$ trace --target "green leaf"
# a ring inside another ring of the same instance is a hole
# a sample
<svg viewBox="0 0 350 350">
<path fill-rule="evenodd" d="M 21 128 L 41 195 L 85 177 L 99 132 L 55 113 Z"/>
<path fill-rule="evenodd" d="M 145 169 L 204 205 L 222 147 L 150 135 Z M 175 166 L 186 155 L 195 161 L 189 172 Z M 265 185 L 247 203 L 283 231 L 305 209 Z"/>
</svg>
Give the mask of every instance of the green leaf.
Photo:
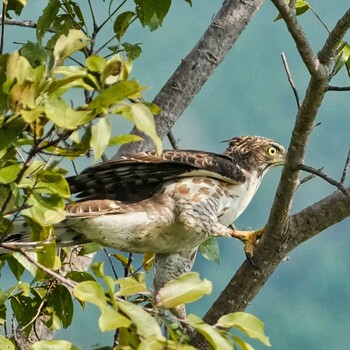
<svg viewBox="0 0 350 350">
<path fill-rule="evenodd" d="M 13 342 L 10 340 L 6 338 L 0 334 L 0 349 L 5 350 L 16 350 L 16 348 Z"/>
<path fill-rule="evenodd" d="M 116 281 L 119 285 L 120 286 L 120 290 L 115 294 L 118 296 L 127 296 L 136 294 L 145 293 L 150 294 L 149 290 L 147 288 L 145 280 L 145 274 L 143 273 L 136 273 L 131 276 L 125 278 L 121 278 Z"/>
<path fill-rule="evenodd" d="M 52 310 L 52 315 L 58 318 L 61 322 L 63 327 L 66 328 L 71 324 L 73 316 L 73 304 L 72 297 L 70 293 L 66 287 L 62 285 L 56 285 L 50 294 L 50 298 L 48 303 L 47 308 Z"/>
<path fill-rule="evenodd" d="M 1 125 L 0 130 L 0 150 L 10 146 L 20 135 L 26 126 L 22 118 L 18 117 L 16 117 Z"/>
<path fill-rule="evenodd" d="M 20 264 L 12 255 L 6 259 L 11 271 L 18 281 L 20 280 L 23 273 L 25 269 L 24 268 L 22 264 Z"/>
<path fill-rule="evenodd" d="M 74 29 L 70 29 L 68 35 L 61 35 L 57 41 L 54 47 L 53 54 L 56 66 L 63 63 L 64 59 L 68 57 L 74 53 L 74 52 L 78 51 L 84 47 L 88 44 L 88 39 L 82 31 Z"/>
<path fill-rule="evenodd" d="M 37 273 L 37 268 L 35 265 L 28 261 L 29 260 L 20 253 L 16 253 L 16 252 L 11 255 L 21 264 L 21 265 L 35 277 Z M 30 252 L 25 253 L 29 255 L 34 259 L 36 259 L 36 253 Z"/>
<path fill-rule="evenodd" d="M 39 43 L 41 43 L 43 37 L 50 27 L 53 22 L 56 18 L 61 5 L 60 1 L 58 0 L 49 0 L 49 1 L 42 14 L 39 18 L 37 23 L 36 30 L 36 36 Z"/>
<path fill-rule="evenodd" d="M 63 175 L 55 171 L 43 170 L 39 172 L 36 177 L 37 179 L 35 190 L 40 193 L 46 193 L 57 194 L 62 197 L 66 198 L 70 196 L 70 191 L 68 183 Z"/>
<path fill-rule="evenodd" d="M 42 47 L 39 43 L 36 43 L 29 41 L 25 44 L 24 44 L 20 50 L 20 54 L 26 58 L 30 63 L 32 67 L 36 67 L 43 64 L 47 61 L 48 57 L 47 53 Z"/>
<path fill-rule="evenodd" d="M 3 2 L 8 6 L 5 7 L 7 16 L 10 18 L 11 18 L 8 13 L 10 11 L 14 11 L 17 16 L 19 16 L 20 15 L 22 11 L 24 6 L 27 4 L 27 0 L 7 0 Z"/>
<path fill-rule="evenodd" d="M 90 102 L 89 106 L 91 109 L 95 109 L 98 113 L 108 112 L 108 108 L 114 104 L 126 98 L 130 98 L 142 91 L 146 88 L 141 86 L 135 81 L 120 81 L 115 84 L 102 91 L 95 99 Z"/>
<path fill-rule="evenodd" d="M 199 249 L 200 253 L 208 260 L 212 260 L 216 262 L 218 265 L 220 262 L 220 251 L 217 239 L 214 237 L 212 237 L 200 244 Z"/>
<path fill-rule="evenodd" d="M 86 60 L 86 65 L 89 71 L 94 72 L 101 73 L 105 67 L 107 63 L 106 59 L 104 57 L 96 55 L 90 55 Z"/>
<path fill-rule="evenodd" d="M 137 129 L 141 131 L 151 138 L 156 147 L 158 153 L 161 154 L 162 152 L 162 142 L 156 131 L 156 126 L 153 115 L 147 106 L 142 103 L 133 103 L 130 107 L 130 113 Z"/>
<path fill-rule="evenodd" d="M 62 340 L 43 340 L 37 342 L 31 346 L 30 350 L 78 350 L 80 349 L 68 341 Z"/>
<path fill-rule="evenodd" d="M 17 286 L 18 285 L 14 285 L 14 286 L 4 291 L 2 290 L 0 290 L 0 305 L 4 305 L 5 303 L 13 293 L 16 290 Z"/>
<path fill-rule="evenodd" d="M 94 304 L 99 307 L 101 311 L 105 308 L 107 304 L 107 300 L 103 289 L 97 282 L 93 281 L 85 281 L 78 284 L 74 287 L 73 293 L 75 297 L 82 301 L 87 302 Z"/>
<path fill-rule="evenodd" d="M 338 55 L 335 60 L 336 64 L 334 72 L 334 75 L 337 74 L 342 67 L 349 62 L 350 62 L 349 57 L 350 59 L 350 44 L 346 44 Z M 342 42 L 338 45 L 340 46 L 344 45 L 344 42 Z"/>
<path fill-rule="evenodd" d="M 105 276 L 104 273 L 104 262 L 96 262 L 91 265 L 91 268 L 94 273 L 97 277 L 102 278 Z"/>
<path fill-rule="evenodd" d="M 236 336 L 233 336 L 234 341 L 239 345 L 242 350 L 254 350 L 254 348 L 249 344 L 242 339 Z"/>
<path fill-rule="evenodd" d="M 116 35 L 116 37 L 120 42 L 120 40 L 125 33 L 132 19 L 134 18 L 135 14 L 134 12 L 130 11 L 126 11 L 117 16 L 116 20 L 115 20 L 113 28 Z"/>
<path fill-rule="evenodd" d="M 21 168 L 18 164 L 14 164 L 1 168 L 0 169 L 0 183 L 7 184 L 13 182 L 17 177 L 21 169 Z"/>
<path fill-rule="evenodd" d="M 88 111 L 77 111 L 71 108 L 61 99 L 55 96 L 53 96 L 45 100 L 45 110 L 47 118 L 54 122 L 58 126 L 70 130 L 74 130 L 93 119 L 94 115 Z"/>
<path fill-rule="evenodd" d="M 151 316 L 141 307 L 129 302 L 121 300 L 118 300 L 117 303 L 119 309 L 130 318 L 137 328 L 137 332 L 141 337 L 148 338 L 152 336 L 157 336 L 161 337 L 162 335 L 160 328 L 156 320 Z"/>
<path fill-rule="evenodd" d="M 160 289 L 156 296 L 156 307 L 169 308 L 173 308 L 182 304 L 192 302 L 200 298 L 206 294 L 210 294 L 212 290 L 212 285 L 210 281 L 206 280 L 200 280 L 198 272 L 191 272 L 182 275 L 175 279 L 165 284 L 165 286 Z"/>
<path fill-rule="evenodd" d="M 126 42 L 122 44 L 124 50 L 126 54 L 129 59 L 134 60 L 136 59 L 141 55 L 142 51 L 141 45 L 137 43 L 135 44 L 131 44 Z"/>
<path fill-rule="evenodd" d="M 138 142 L 143 140 L 144 139 L 140 136 L 131 134 L 121 134 L 123 135 L 118 135 L 111 138 L 110 137 L 109 146 L 124 144 L 134 142 Z"/>
<path fill-rule="evenodd" d="M 89 273 L 84 271 L 69 271 L 66 276 L 66 278 L 68 278 L 76 282 L 91 281 L 95 281 L 94 277 Z"/>
<path fill-rule="evenodd" d="M 226 315 L 222 316 L 217 322 L 216 326 L 227 328 L 235 327 L 239 329 L 248 336 L 252 338 L 257 339 L 267 346 L 271 346 L 268 337 L 264 333 L 264 324 L 255 316 L 245 312 L 236 312 Z"/>
<path fill-rule="evenodd" d="M 102 332 L 108 331 L 112 331 L 118 328 L 123 327 L 129 327 L 132 323 L 132 321 L 126 317 L 119 313 L 113 309 L 108 305 L 107 304 L 101 312 L 101 315 L 99 319 L 99 326 Z"/>
<path fill-rule="evenodd" d="M 189 324 L 205 337 L 212 347 L 216 350 L 232 350 L 233 347 L 229 340 L 224 337 L 215 327 L 210 325 L 206 323 L 196 315 L 190 314 L 187 318 Z"/>
<path fill-rule="evenodd" d="M 310 6 L 307 1 L 303 0 L 297 0 L 295 5 L 296 15 L 298 16 L 304 13 L 310 9 Z M 279 20 L 283 18 L 282 17 L 281 14 L 277 14 L 279 15 L 274 19 L 274 22 Z M 289 4 L 290 0 L 286 0 L 287 4 Z"/>
<path fill-rule="evenodd" d="M 93 151 L 94 151 L 94 156 L 96 162 L 102 155 L 105 151 L 109 143 L 111 134 L 111 125 L 108 118 L 106 117 L 101 117 L 96 124 L 92 126 L 91 130 L 91 134 L 90 145 Z"/>
<path fill-rule="evenodd" d="M 129 270 L 132 274 L 134 271 L 134 269 L 131 263 L 131 262 L 127 256 L 120 254 L 117 253 L 112 255 L 122 264 L 124 268 L 128 268 L 128 272 Z"/>
<path fill-rule="evenodd" d="M 99 244 L 94 242 L 89 243 L 85 244 L 84 244 L 81 250 L 80 250 L 78 255 L 80 256 L 88 254 L 94 253 L 101 250 L 104 247 Z"/>
<path fill-rule="evenodd" d="M 140 21 L 143 26 L 148 26 L 152 32 L 160 26 L 161 26 L 164 18 L 168 12 L 171 4 L 171 0 L 165 0 L 161 1 L 155 0 L 135 0 L 136 8 L 136 12 Z"/>
</svg>

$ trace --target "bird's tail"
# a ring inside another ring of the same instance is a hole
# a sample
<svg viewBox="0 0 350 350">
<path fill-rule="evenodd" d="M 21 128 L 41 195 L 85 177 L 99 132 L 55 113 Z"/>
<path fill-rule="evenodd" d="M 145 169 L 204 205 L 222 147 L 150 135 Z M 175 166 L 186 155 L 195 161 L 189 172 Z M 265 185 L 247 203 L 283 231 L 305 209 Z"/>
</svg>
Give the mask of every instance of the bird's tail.
<svg viewBox="0 0 350 350">
<path fill-rule="evenodd" d="M 0 254 L 19 249 L 29 250 L 28 251 L 37 249 L 55 240 L 57 247 L 62 247 L 73 246 L 89 242 L 86 238 L 69 229 L 64 223 L 62 223 L 55 225 L 52 235 L 47 240 L 41 241 L 33 241 L 29 224 L 24 220 L 14 220 L 9 231 L 3 234 L 0 233 Z"/>
</svg>

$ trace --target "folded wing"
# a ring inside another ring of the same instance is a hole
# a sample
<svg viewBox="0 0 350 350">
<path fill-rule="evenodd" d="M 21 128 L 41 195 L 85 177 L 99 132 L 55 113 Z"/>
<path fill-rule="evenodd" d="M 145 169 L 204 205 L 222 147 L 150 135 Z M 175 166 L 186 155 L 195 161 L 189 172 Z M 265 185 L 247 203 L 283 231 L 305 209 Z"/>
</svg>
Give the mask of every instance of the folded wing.
<svg viewBox="0 0 350 350">
<path fill-rule="evenodd" d="M 86 169 L 79 175 L 70 177 L 67 179 L 71 187 L 72 193 L 78 193 L 77 197 L 81 200 L 102 199 L 108 199 L 131 203 L 136 202 L 151 197 L 162 185 L 168 181 L 175 180 L 179 178 L 193 176 L 205 176 L 210 178 L 214 178 L 231 183 L 241 183 L 245 181 L 245 176 L 238 166 L 235 164 L 233 159 L 225 155 L 188 150 L 167 150 L 159 157 L 155 151 L 137 153 L 134 155 L 115 158 L 110 160 L 90 167 Z"/>
</svg>

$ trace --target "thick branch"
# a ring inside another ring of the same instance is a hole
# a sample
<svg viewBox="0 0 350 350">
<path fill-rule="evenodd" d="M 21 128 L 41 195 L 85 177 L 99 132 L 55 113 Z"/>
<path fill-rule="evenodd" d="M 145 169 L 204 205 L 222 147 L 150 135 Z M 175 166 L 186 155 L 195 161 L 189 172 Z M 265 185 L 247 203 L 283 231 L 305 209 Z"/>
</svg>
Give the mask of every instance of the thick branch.
<svg viewBox="0 0 350 350">
<path fill-rule="evenodd" d="M 309 71 L 311 75 L 317 74 L 318 69 L 319 67 L 317 58 L 313 52 L 311 47 L 296 17 L 295 9 L 291 7 L 283 0 L 271 0 L 276 7 L 282 16 L 286 24 L 289 31 L 293 38 L 298 49 L 300 55 L 305 65 Z"/>
<path fill-rule="evenodd" d="M 304 100 L 298 112 L 290 143 L 288 150 L 286 162 L 271 211 L 264 235 L 256 250 L 254 259 L 259 268 L 257 269 L 248 262 L 244 262 L 240 268 L 205 316 L 204 320 L 209 323 L 215 323 L 218 318 L 227 313 L 244 310 L 260 290 L 288 252 L 306 240 L 350 215 L 350 201 L 349 197 L 340 192 L 326 198 L 290 218 L 289 214 L 294 195 L 299 183 L 299 176 L 298 165 L 302 164 L 309 135 L 312 129 L 317 112 L 325 93 L 331 72 L 330 66 L 332 62 L 323 57 L 322 62 L 328 63 L 322 65 L 314 57 L 307 41 L 291 9 L 285 4 L 284 0 L 272 0 L 282 15 L 296 43 L 301 56 L 310 71 L 311 77 Z M 346 31 L 345 27 L 349 28 L 350 24 L 344 20 L 340 20 L 331 33 L 332 37 L 336 36 L 339 43 Z M 325 51 L 330 50 L 332 54 L 338 45 L 334 40 L 328 39 L 321 52 L 324 57 L 328 57 Z M 193 334 L 192 343 L 201 349 L 206 347 L 202 338 L 197 334 Z"/>
<path fill-rule="evenodd" d="M 260 268 L 256 268 L 246 260 L 239 269 L 205 316 L 204 320 L 209 323 L 214 323 L 217 319 L 225 314 L 237 311 L 243 311 L 249 304 L 251 300 L 255 297 L 279 264 L 291 250 L 320 232 L 350 216 L 350 198 L 339 191 L 308 207 L 296 214 L 290 217 L 288 221 L 288 229 L 282 251 L 280 249 L 281 242 L 272 246 L 265 243 L 259 244 L 256 250 L 256 254 Z M 201 349 L 206 348 L 205 340 L 195 333 L 191 343 Z"/>
<path fill-rule="evenodd" d="M 239 36 L 245 28 L 264 0 L 241 1 L 237 0 L 224 1 L 223 5 L 202 37 L 185 59 L 183 59 L 181 63 L 174 73 L 155 98 L 154 102 L 162 108 L 162 113 L 156 117 L 157 129 L 158 134 L 162 137 L 166 135 L 191 101 L 225 57 Z M 147 140 L 138 144 L 128 144 L 121 147 L 118 154 L 122 154 L 131 153 L 154 147 L 151 141 Z M 138 130 L 134 128 L 131 133 L 140 134 Z"/>
</svg>

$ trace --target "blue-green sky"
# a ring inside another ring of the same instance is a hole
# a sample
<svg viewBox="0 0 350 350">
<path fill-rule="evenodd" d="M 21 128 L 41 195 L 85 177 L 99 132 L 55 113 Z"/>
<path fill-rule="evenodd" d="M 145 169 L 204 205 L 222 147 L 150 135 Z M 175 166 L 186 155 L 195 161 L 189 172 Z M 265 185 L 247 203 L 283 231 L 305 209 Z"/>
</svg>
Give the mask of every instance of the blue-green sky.
<svg viewBox="0 0 350 350">
<path fill-rule="evenodd" d="M 294 97 L 286 77 L 280 54 L 285 52 L 294 81 L 302 99 L 309 80 L 308 73 L 298 55 L 294 44 L 282 21 L 272 22 L 278 13 L 270 2 L 266 1 L 239 39 L 228 56 L 196 97 L 172 130 L 181 148 L 201 149 L 220 152 L 226 147 L 221 141 L 237 135 L 257 134 L 275 139 L 287 146 L 297 110 Z M 289 259 L 280 266 L 247 310 L 255 314 L 265 322 L 266 331 L 275 349 L 347 349 L 350 342 L 350 266 L 348 261 L 350 242 L 349 218 L 314 238 L 291 253 Z M 151 87 L 145 95 L 148 100 L 152 99 L 200 37 L 221 5 L 221 0 L 193 0 L 193 8 L 183 1 L 176 0 L 160 29 L 152 33 L 136 24 L 124 40 L 142 43 L 143 53 L 134 64 L 132 75 L 143 84 Z M 350 112 L 349 93 L 328 92 L 317 119 L 322 124 L 313 130 L 308 147 L 305 162 L 317 168 L 324 167 L 325 172 L 336 179 L 340 178 L 344 162 L 350 146 Z M 221 240 L 221 262 L 219 266 L 199 256 L 194 267 L 203 277 L 212 280 L 214 287 L 212 295 L 190 306 L 189 311 L 203 315 L 211 303 L 219 294 L 244 259 L 242 245 L 239 241 Z M 235 224 L 240 228 L 257 228 L 265 225 L 280 174 L 280 170 L 274 170 L 265 180 L 252 203 Z M 59 332 L 56 337 L 63 338 L 68 337 L 79 346 L 88 346 L 95 343 L 111 344 L 112 334 L 100 334 L 97 330 L 97 310 L 93 310 L 78 317 L 73 329 Z M 315 179 L 302 186 L 297 192 L 292 211 L 296 212 L 336 190 L 321 180 Z M 349 6 L 348 0 L 338 0 L 334 2 L 310 0 L 311 4 L 330 29 Z M 313 49 L 317 52 L 327 36 L 325 29 L 311 12 L 300 18 Z M 25 14 L 29 17 L 33 14 L 32 6 L 40 9 L 46 1 L 41 0 L 36 2 L 30 1 Z M 29 30 L 11 28 L 11 33 L 21 37 L 13 41 L 22 41 L 24 34 L 35 37 Z M 97 18 L 104 18 L 107 7 L 95 0 Z M 349 85 L 344 73 L 334 80 L 334 85 Z M 115 126 L 115 131 L 126 130 L 130 127 L 118 122 Z M 8 36 L 7 50 L 13 50 L 12 36 Z M 103 39 L 109 38 L 113 34 L 106 29 L 103 34 Z M 257 349 L 264 349 L 263 345 L 255 344 Z"/>
</svg>

